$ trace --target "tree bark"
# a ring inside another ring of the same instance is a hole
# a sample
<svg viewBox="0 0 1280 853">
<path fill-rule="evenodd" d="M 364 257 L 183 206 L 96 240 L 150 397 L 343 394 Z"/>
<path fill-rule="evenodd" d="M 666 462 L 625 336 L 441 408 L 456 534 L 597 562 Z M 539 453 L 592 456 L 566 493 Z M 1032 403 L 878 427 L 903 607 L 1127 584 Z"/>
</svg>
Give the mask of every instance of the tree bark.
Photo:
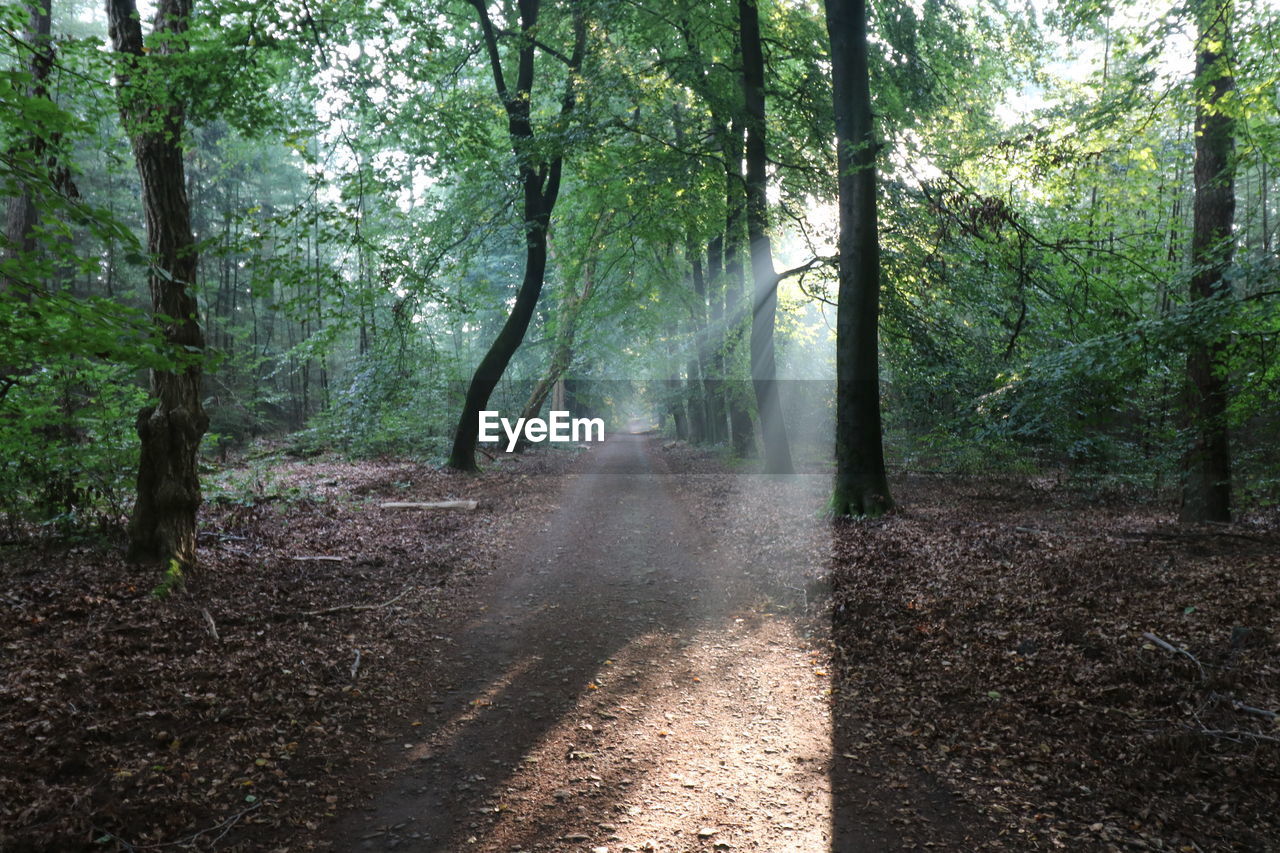
<svg viewBox="0 0 1280 853">
<path fill-rule="evenodd" d="M 518 0 L 521 34 L 515 90 L 507 89 L 496 33 L 483 0 L 471 0 L 478 15 L 495 84 L 508 118 L 508 131 L 519 166 L 519 175 L 524 197 L 523 214 L 526 236 L 526 258 L 523 280 L 509 316 L 477 368 L 470 382 L 447 465 L 458 470 L 476 471 L 475 451 L 479 429 L 478 418 L 516 351 L 522 343 L 542 289 L 547 264 L 547 232 L 560 187 L 563 155 L 558 152 L 548 160 L 538 160 L 532 150 L 535 137 L 530 115 L 534 77 L 537 21 L 541 0 Z M 586 27 L 580 8 L 573 11 L 574 47 L 569 62 L 565 92 L 561 102 L 561 117 L 568 117 L 576 103 L 574 80 L 585 53 Z"/>
<path fill-rule="evenodd" d="M 1231 71 L 1231 34 L 1232 0 L 1199 0 L 1194 7 L 1198 28 L 1195 92 L 1197 102 L 1194 177 L 1195 186 L 1190 295 L 1192 303 L 1229 295 L 1229 285 L 1223 276 L 1232 262 L 1232 230 L 1235 207 L 1234 180 L 1234 123 L 1221 102 L 1235 86 Z M 1187 361 L 1187 391 L 1191 441 L 1184 458 L 1185 473 L 1180 516 L 1186 522 L 1229 521 L 1231 516 L 1231 459 L 1227 420 L 1226 339 L 1215 329 L 1209 336 L 1199 336 L 1192 342 Z"/>
<path fill-rule="evenodd" d="M 878 369 L 878 322 L 880 283 L 875 160 L 877 151 L 870 98 L 867 49 L 866 0 L 826 0 L 826 16 L 831 50 L 834 108 L 837 142 L 839 200 L 836 425 L 836 471 L 831 507 L 836 516 L 878 516 L 892 508 L 883 456 Z"/>
<path fill-rule="evenodd" d="M 134 0 L 107 0 L 109 35 L 118 58 L 117 89 L 123 125 L 129 133 L 140 179 L 151 262 L 148 278 L 152 307 L 166 342 L 180 361 L 178 368 L 151 371 L 151 404 L 138 413 L 137 429 L 141 444 L 136 500 L 129 526 L 129 556 L 132 560 L 173 562 L 186 569 L 195 565 L 196 515 L 201 499 L 197 468 L 198 447 L 209 423 L 201 403 L 201 361 L 205 342 L 197 314 L 197 300 L 188 288 L 195 282 L 198 259 L 192 230 L 181 143 L 185 119 L 184 105 L 174 99 L 162 100 L 156 94 L 169 91 L 166 80 L 148 78 L 157 72 L 145 54 L 141 26 Z M 191 12 L 190 0 L 158 0 L 153 30 L 166 36 L 152 54 L 180 53 Z"/>
<path fill-rule="evenodd" d="M 709 241 L 707 252 L 707 290 L 710 314 L 709 334 L 706 345 L 709 351 L 709 367 L 704 379 L 707 407 L 707 437 L 711 443 L 720 443 L 726 439 L 727 433 L 723 378 L 724 374 L 724 308 L 723 235 L 717 235 Z"/>
<path fill-rule="evenodd" d="M 706 290 L 701 253 L 691 236 L 686 242 L 686 260 L 691 263 L 692 297 L 690 301 L 690 330 L 694 345 L 686 364 L 687 407 L 689 422 L 689 438 L 691 442 L 700 443 L 708 439 L 704 379 L 706 372 Z"/>
<path fill-rule="evenodd" d="M 725 286 L 725 314 L 727 318 L 724 351 L 730 360 L 729 373 L 733 373 L 735 357 L 742 342 L 743 333 L 742 324 L 746 315 L 745 294 L 746 284 L 743 263 L 745 189 L 742 169 L 743 129 L 735 122 L 730 128 L 726 140 L 725 162 L 726 178 L 726 218 L 724 244 Z M 753 457 L 756 453 L 754 427 L 746 394 L 740 382 L 731 380 L 726 383 L 726 401 L 729 413 L 732 446 L 735 455 L 742 458 Z"/>
<path fill-rule="evenodd" d="M 754 294 L 750 346 L 752 380 L 761 426 L 765 461 L 764 472 L 770 474 L 790 474 L 794 472 L 782 411 L 776 374 L 774 334 L 778 279 L 773 263 L 768 227 L 766 122 L 763 57 L 756 0 L 738 0 L 746 124 L 746 215 Z"/>
<path fill-rule="evenodd" d="M 571 283 L 566 282 L 567 297 L 560 307 L 555 341 L 548 371 L 535 386 L 528 399 L 521 415 L 526 420 L 537 417 L 549 394 L 571 366 L 578 319 L 586 302 L 590 300 L 595 288 L 598 256 L 594 250 L 594 245 L 581 265 L 582 290 L 575 290 Z M 518 447 L 524 447 L 527 443 L 522 439 Z"/>
</svg>

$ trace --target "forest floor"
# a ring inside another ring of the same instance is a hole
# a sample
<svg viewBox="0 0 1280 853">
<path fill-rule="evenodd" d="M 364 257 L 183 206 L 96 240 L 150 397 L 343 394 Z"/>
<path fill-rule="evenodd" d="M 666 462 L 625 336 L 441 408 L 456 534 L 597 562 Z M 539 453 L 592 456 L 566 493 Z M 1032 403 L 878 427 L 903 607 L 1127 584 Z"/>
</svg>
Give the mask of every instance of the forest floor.
<svg viewBox="0 0 1280 853">
<path fill-rule="evenodd" d="M 770 480 L 686 446 L 623 434 L 585 454 L 542 450 L 468 478 L 405 462 L 272 461 L 225 475 L 202 519 L 202 573 L 163 602 L 150 594 L 154 584 L 102 546 L 14 541 L 0 550 L 0 850 L 42 850 L 769 851 L 1117 849 L 1280 850 L 1280 663 L 1280 536 L 1265 522 L 1202 528 L 1169 523 L 1165 510 L 1035 482 L 903 477 L 894 480 L 902 511 L 874 523 L 828 523 L 820 515 L 828 480 L 821 472 Z M 477 499 L 475 512 L 380 509 L 382 501 Z"/>
</svg>

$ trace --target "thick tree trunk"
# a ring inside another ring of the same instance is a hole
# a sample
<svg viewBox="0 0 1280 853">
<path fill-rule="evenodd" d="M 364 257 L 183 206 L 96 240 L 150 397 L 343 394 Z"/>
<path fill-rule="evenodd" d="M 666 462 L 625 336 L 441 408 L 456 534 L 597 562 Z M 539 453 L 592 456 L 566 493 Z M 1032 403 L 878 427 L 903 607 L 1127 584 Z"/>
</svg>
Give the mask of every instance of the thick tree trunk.
<svg viewBox="0 0 1280 853">
<path fill-rule="evenodd" d="M 129 526 L 129 558 L 142 561 L 177 562 L 182 568 L 195 565 L 196 515 L 201 499 L 197 470 L 198 447 L 209 423 L 201 403 L 201 362 L 204 344 L 195 297 L 188 288 L 196 282 L 197 254 L 191 226 L 181 142 L 185 118 L 183 104 L 158 100 L 159 93 L 168 91 L 166 81 L 149 78 L 156 70 L 146 67 L 141 26 L 134 0 L 107 0 L 110 37 L 121 62 L 117 80 L 122 122 L 129 132 L 141 183 L 151 265 L 148 277 L 153 313 L 164 318 L 163 335 L 177 357 L 188 363 L 175 370 L 151 371 L 152 404 L 138 413 L 137 428 L 141 444 L 136 500 Z M 190 0 L 158 0 L 154 29 L 166 37 L 155 52 L 184 51 L 182 40 L 191 12 Z"/>
<path fill-rule="evenodd" d="M 476 470 L 475 449 L 478 437 L 479 414 L 485 407 L 511 359 L 523 340 L 542 289 L 547 259 L 547 216 L 530 215 L 537 207 L 531 201 L 540 195 L 538 187 L 526 187 L 525 221 L 527 230 L 526 256 L 524 277 L 514 305 L 505 323 L 478 366 L 469 386 L 448 462 L 449 467 L 469 471 Z"/>
<path fill-rule="evenodd" d="M 878 368 L 878 322 L 880 281 L 875 164 L 876 152 L 870 97 L 866 33 L 866 0 L 826 0 L 826 14 L 831 50 L 835 121 L 837 137 L 839 202 L 836 424 L 836 471 L 831 509 L 837 516 L 879 516 L 892 507 L 883 457 Z"/>
<path fill-rule="evenodd" d="M 728 132 L 725 159 L 726 181 L 726 222 L 724 244 L 725 282 L 725 312 L 727 319 L 724 349 L 730 360 L 729 374 L 734 372 L 733 364 L 742 342 L 747 305 L 745 296 L 746 284 L 743 264 L 745 191 L 741 165 L 743 145 L 742 128 L 735 123 Z M 749 407 L 749 394 L 740 382 L 732 379 L 727 382 L 726 396 L 734 455 L 743 458 L 756 456 L 754 427 Z"/>
<path fill-rule="evenodd" d="M 484 0 L 471 0 L 478 15 L 495 86 L 508 118 L 508 132 L 519 167 L 524 197 L 523 217 L 526 233 L 526 256 L 524 276 L 512 311 L 472 377 L 456 430 L 447 466 L 461 470 L 476 471 L 475 452 L 479 429 L 478 418 L 523 339 L 542 289 L 547 261 L 547 231 L 559 190 L 563 158 L 559 152 L 548 161 L 538 161 L 530 150 L 535 138 L 530 116 L 535 65 L 536 33 L 540 0 L 518 0 L 522 36 L 518 54 L 517 82 L 513 91 L 506 86 L 497 36 Z M 576 105 L 575 80 L 585 51 L 586 25 L 580 9 L 574 8 L 574 42 L 560 114 L 566 118 Z"/>
<path fill-rule="evenodd" d="M 790 474 L 794 472 L 782 411 L 776 374 L 774 334 L 778 279 L 773 263 L 768 228 L 766 121 L 764 82 L 764 65 L 756 0 L 738 0 L 746 122 L 746 217 L 754 287 L 750 348 L 752 377 L 764 448 L 765 474 Z"/>
<path fill-rule="evenodd" d="M 1199 0 L 1194 7 L 1199 29 L 1195 90 L 1197 100 L 1194 179 L 1195 189 L 1190 296 L 1193 303 L 1226 294 L 1229 285 L 1223 277 L 1232 260 L 1232 230 L 1235 206 L 1234 183 L 1234 130 L 1232 117 L 1222 109 L 1222 101 L 1235 85 L 1230 68 L 1232 0 Z M 1231 460 L 1227 421 L 1226 342 L 1216 329 L 1211 336 L 1194 341 L 1187 357 L 1188 412 L 1191 440 L 1184 459 L 1185 475 L 1180 516 L 1185 522 L 1229 521 L 1231 516 Z"/>
</svg>

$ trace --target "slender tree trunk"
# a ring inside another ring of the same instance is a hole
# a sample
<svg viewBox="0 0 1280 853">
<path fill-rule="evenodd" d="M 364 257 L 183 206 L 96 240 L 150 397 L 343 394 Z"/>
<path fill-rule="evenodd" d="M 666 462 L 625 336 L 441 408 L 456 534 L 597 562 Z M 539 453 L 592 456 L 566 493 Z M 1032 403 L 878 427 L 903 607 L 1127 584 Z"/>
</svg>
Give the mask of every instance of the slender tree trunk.
<svg viewBox="0 0 1280 853">
<path fill-rule="evenodd" d="M 1190 296 L 1193 303 L 1229 294 L 1229 286 L 1224 276 L 1232 261 L 1232 229 L 1235 207 L 1234 182 L 1234 125 L 1222 102 L 1234 86 L 1231 68 L 1231 34 L 1232 0 L 1198 0 L 1194 7 L 1199 31 L 1195 86 L 1197 100 L 1194 179 L 1195 187 Z M 1194 341 L 1188 354 L 1187 387 L 1191 442 L 1184 459 L 1185 476 L 1180 516 L 1185 522 L 1229 521 L 1231 516 L 1231 458 L 1227 422 L 1226 340 L 1216 329 L 1208 336 Z"/>
<path fill-rule="evenodd" d="M 581 270 L 582 290 L 575 291 L 566 283 L 568 297 L 560 307 L 555 341 L 548 371 L 535 386 L 525 406 L 521 416 L 526 419 L 537 417 L 548 396 L 561 380 L 572 364 L 578 319 L 585 304 L 591 298 L 595 285 L 595 275 L 598 256 L 593 252 L 583 261 Z"/>
<path fill-rule="evenodd" d="M 686 365 L 686 383 L 690 441 L 697 443 L 707 441 L 707 427 L 705 393 L 703 378 L 705 374 L 706 308 L 706 289 L 701 254 L 691 237 L 686 242 L 686 258 L 691 264 L 692 287 L 693 291 L 690 303 L 690 331 L 694 346 Z"/>
<path fill-rule="evenodd" d="M 518 0 L 522 38 L 518 52 L 518 68 L 515 89 L 506 86 L 497 34 L 493 26 L 484 0 L 471 0 L 478 15 L 495 84 L 508 118 L 508 131 L 519 166 L 524 199 L 523 214 L 526 236 L 525 274 L 510 315 L 477 368 L 469 385 L 448 462 L 449 467 L 469 471 L 476 470 L 475 451 L 479 429 L 478 418 L 523 339 L 541 293 L 547 262 L 547 232 L 560 185 L 563 156 L 557 153 L 548 161 L 538 161 L 530 150 L 535 139 L 530 114 L 536 48 L 535 37 L 540 0 Z M 580 9 L 574 8 L 574 43 L 560 115 L 567 118 L 576 103 L 574 80 L 585 52 L 586 26 Z"/>
<path fill-rule="evenodd" d="M 152 404 L 138 413 L 137 428 L 141 443 L 137 497 L 129 527 L 129 557 L 136 560 L 176 561 L 182 567 L 195 566 L 196 514 L 201 501 L 196 455 L 209 421 L 201 405 L 201 363 L 204 339 L 197 315 L 197 303 L 188 286 L 194 284 L 198 260 L 192 233 L 181 143 L 185 118 L 183 104 L 157 100 L 158 93 L 167 91 L 164 80 L 146 79 L 157 72 L 144 54 L 142 30 L 134 0 L 107 0 L 110 39 L 119 58 L 117 88 L 123 125 L 129 131 L 141 183 L 151 265 L 148 277 L 153 313 L 166 319 L 163 329 L 164 339 L 187 364 L 174 370 L 151 371 Z M 191 12 L 190 0 L 158 0 L 153 30 L 166 36 L 151 54 L 184 51 L 183 38 Z"/>
<path fill-rule="evenodd" d="M 31 75 L 30 97 L 49 99 L 47 83 L 53 63 L 50 0 L 36 0 L 28 5 L 29 23 L 25 39 L 34 50 L 27 67 Z M 22 257 L 31 258 L 36 252 L 36 234 L 37 212 L 33 194 L 26 181 L 19 181 L 21 191 L 8 199 L 5 208 L 6 259 L 12 260 Z M 14 161 L 25 162 L 34 171 L 43 171 L 45 155 L 49 142 L 38 128 L 11 153 Z M 8 293 L 29 302 L 40 283 L 7 276 L 0 280 L 0 293 Z"/>
<path fill-rule="evenodd" d="M 765 474 L 789 474 L 794 472 L 782 411 L 776 374 L 774 334 L 778 279 L 773 263 L 768 227 L 766 124 L 763 57 L 756 0 L 738 0 L 746 122 L 746 160 L 747 226 L 754 287 L 750 350 L 752 377 L 764 446 Z"/>
<path fill-rule="evenodd" d="M 717 444 L 725 440 L 727 432 L 724 392 L 724 342 L 725 338 L 723 293 L 724 289 L 723 250 L 723 235 L 717 235 L 709 242 L 707 250 L 707 288 L 710 313 L 710 325 L 707 346 L 709 353 L 709 367 L 704 379 L 707 407 L 707 426 L 708 440 Z"/>
<path fill-rule="evenodd" d="M 746 284 L 743 264 L 745 191 L 742 170 L 743 130 L 736 122 L 730 129 L 727 139 L 727 150 L 725 158 L 726 178 L 726 222 L 724 244 L 725 276 L 725 312 L 727 319 L 724 349 L 730 360 L 729 374 L 733 374 L 743 336 L 743 324 L 746 314 L 747 303 L 745 297 Z M 748 395 L 739 380 L 731 379 L 727 382 L 727 400 L 731 432 L 731 441 L 736 457 L 754 457 L 756 451 L 754 429 L 748 402 Z"/>
<path fill-rule="evenodd" d="M 878 360 L 878 320 L 880 283 L 875 160 L 877 152 L 870 99 L 866 31 L 866 0 L 826 0 L 826 14 L 831 50 L 835 124 L 837 136 L 839 202 L 836 424 L 836 471 L 832 502 L 835 516 L 878 516 L 892 508 L 882 450 Z"/>
</svg>

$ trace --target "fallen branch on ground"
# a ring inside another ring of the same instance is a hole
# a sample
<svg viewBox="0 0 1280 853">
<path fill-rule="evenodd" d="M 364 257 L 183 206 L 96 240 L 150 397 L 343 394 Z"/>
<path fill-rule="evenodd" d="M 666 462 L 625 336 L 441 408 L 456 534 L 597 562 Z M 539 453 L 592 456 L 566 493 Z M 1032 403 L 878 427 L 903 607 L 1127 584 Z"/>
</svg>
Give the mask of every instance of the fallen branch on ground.
<svg viewBox="0 0 1280 853">
<path fill-rule="evenodd" d="M 420 502 L 385 502 L 379 505 L 383 509 L 438 509 L 471 511 L 477 509 L 479 503 L 474 500 L 456 500 L 452 501 Z"/>
<path fill-rule="evenodd" d="M 1276 743 L 1280 743 L 1280 737 L 1271 736 L 1249 731 L 1235 730 L 1209 729 L 1205 728 L 1197 729 L 1188 727 L 1191 732 L 1205 736 L 1218 737 L 1238 742 L 1242 739 L 1249 739 Z"/>
<path fill-rule="evenodd" d="M 1224 700 L 1228 703 L 1233 710 L 1265 718 L 1274 723 L 1280 715 L 1276 712 L 1246 704 L 1229 696 L 1216 693 L 1210 693 L 1210 699 L 1215 701 Z"/>
<path fill-rule="evenodd" d="M 1206 679 L 1206 673 L 1204 667 L 1196 657 L 1181 647 L 1175 646 L 1160 638 L 1156 635 L 1150 632 L 1143 632 L 1143 638 L 1151 642 L 1162 649 L 1168 652 L 1184 656 L 1191 661 L 1197 666 L 1202 680 Z"/>
<path fill-rule="evenodd" d="M 337 562 L 345 561 L 347 557 L 339 556 L 332 556 L 318 555 L 312 556 L 308 555 L 290 556 L 289 560 L 298 561 L 314 561 Z"/>
<path fill-rule="evenodd" d="M 410 590 L 406 588 L 393 598 L 379 604 L 347 604 L 310 611 L 304 611 L 299 615 L 306 616 L 317 616 L 349 611 L 364 611 L 382 609 L 395 603 L 405 596 Z"/>
<path fill-rule="evenodd" d="M 215 642 L 220 642 L 220 637 L 212 616 L 207 608 L 202 608 L 201 611 L 202 615 Z"/>
</svg>

